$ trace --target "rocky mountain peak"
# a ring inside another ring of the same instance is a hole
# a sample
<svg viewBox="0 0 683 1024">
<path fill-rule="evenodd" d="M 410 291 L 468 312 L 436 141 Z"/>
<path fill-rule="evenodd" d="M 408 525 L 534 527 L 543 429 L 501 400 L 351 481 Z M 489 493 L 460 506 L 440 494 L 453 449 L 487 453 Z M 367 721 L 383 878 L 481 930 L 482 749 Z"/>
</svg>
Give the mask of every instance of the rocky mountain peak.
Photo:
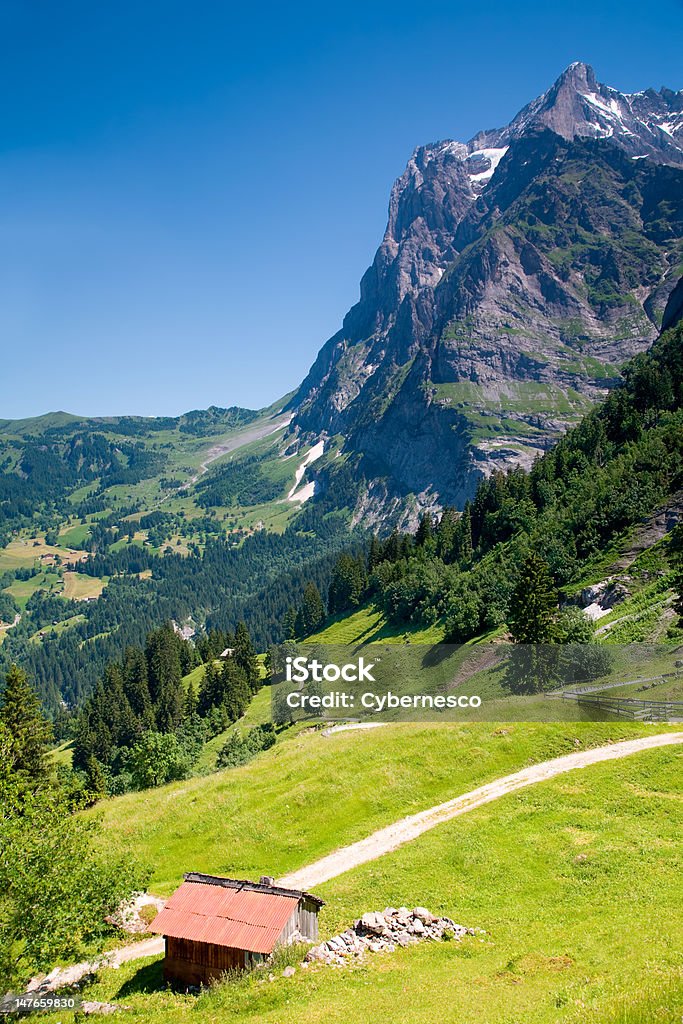
<svg viewBox="0 0 683 1024">
<path fill-rule="evenodd" d="M 663 87 L 658 93 L 651 89 L 633 94 L 626 94 L 599 82 L 592 68 L 585 63 L 575 62 L 564 71 L 550 89 L 521 110 L 507 127 L 491 133 L 483 133 L 483 138 L 500 143 L 509 143 L 540 127 L 547 128 L 568 140 L 584 137 L 608 140 L 636 159 L 646 158 L 662 163 L 683 166 L 683 91 L 675 92 Z"/>
<path fill-rule="evenodd" d="M 459 505 L 473 492 L 478 477 L 501 465 L 528 464 L 616 380 L 620 365 L 655 338 L 683 261 L 683 92 L 664 89 L 627 94 L 600 83 L 590 65 L 576 61 L 504 128 L 480 132 L 467 142 L 446 140 L 416 148 L 391 192 L 386 233 L 360 286 L 360 300 L 346 315 L 341 330 L 325 344 L 292 403 L 295 432 L 342 437 L 344 451 L 359 455 L 368 477 L 387 481 L 368 497 L 358 517 L 368 519 L 389 495 L 407 498 L 415 507 L 447 502 Z"/>
</svg>

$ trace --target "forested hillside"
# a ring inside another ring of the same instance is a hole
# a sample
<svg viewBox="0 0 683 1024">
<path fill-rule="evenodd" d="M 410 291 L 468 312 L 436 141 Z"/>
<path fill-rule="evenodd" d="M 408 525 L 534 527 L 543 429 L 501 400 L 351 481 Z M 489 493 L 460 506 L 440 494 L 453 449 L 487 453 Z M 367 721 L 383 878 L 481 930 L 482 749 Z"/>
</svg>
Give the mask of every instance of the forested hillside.
<svg viewBox="0 0 683 1024">
<path fill-rule="evenodd" d="M 564 631 L 565 638 L 585 638 L 593 633 L 593 625 L 572 603 L 583 586 L 601 581 L 635 527 L 683 489 L 683 323 L 665 332 L 647 353 L 638 355 L 625 366 L 622 383 L 527 472 L 520 468 L 494 473 L 480 483 L 473 500 L 461 513 L 447 507 L 439 518 L 425 514 L 415 535 L 393 533 L 387 540 L 373 539 L 366 562 L 340 557 L 332 572 L 328 609 L 330 613 L 348 612 L 372 601 L 389 623 L 412 631 L 438 623 L 441 638 L 460 643 L 510 624 L 511 606 L 519 586 L 528 599 L 535 586 L 548 587 L 552 606 L 564 605 L 564 615 L 545 632 L 525 639 L 543 641 Z M 671 589 L 682 592 L 679 528 L 673 536 L 642 552 L 630 583 L 637 595 L 656 602 Z M 608 636 L 623 641 L 651 639 L 634 627 Z M 296 614 L 289 613 L 286 625 L 291 634 L 306 635 L 299 609 L 299 627 Z M 668 635 L 672 640 L 683 636 L 672 620 Z M 323 621 L 319 612 L 312 633 Z M 671 526 L 680 513 L 673 509 Z"/>
</svg>

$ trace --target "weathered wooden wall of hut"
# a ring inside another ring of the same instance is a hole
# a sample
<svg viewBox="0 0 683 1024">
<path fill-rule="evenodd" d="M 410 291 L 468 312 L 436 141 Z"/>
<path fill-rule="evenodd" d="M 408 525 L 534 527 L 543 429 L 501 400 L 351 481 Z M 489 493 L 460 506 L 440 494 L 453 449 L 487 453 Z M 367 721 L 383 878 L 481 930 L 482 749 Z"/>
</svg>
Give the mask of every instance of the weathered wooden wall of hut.
<svg viewBox="0 0 683 1024">
<path fill-rule="evenodd" d="M 247 965 L 249 954 L 243 950 L 180 938 L 166 937 L 166 953 L 164 961 L 164 978 L 186 986 L 206 984 L 211 980 L 218 978 L 226 971 L 241 969 Z"/>
</svg>

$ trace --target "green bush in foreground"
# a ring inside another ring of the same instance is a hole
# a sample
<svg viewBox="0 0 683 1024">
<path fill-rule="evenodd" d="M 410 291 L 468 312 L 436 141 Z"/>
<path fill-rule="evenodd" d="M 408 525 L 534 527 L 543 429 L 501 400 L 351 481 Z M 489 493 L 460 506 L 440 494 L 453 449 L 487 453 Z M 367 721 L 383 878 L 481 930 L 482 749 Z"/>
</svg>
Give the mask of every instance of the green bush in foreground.
<svg viewBox="0 0 683 1024">
<path fill-rule="evenodd" d="M 75 958 L 86 951 L 89 943 L 106 932 L 105 916 L 135 889 L 145 886 L 146 874 L 131 856 L 114 857 L 96 848 L 93 840 L 102 828 L 98 819 L 73 815 L 73 794 L 61 787 L 47 769 L 44 746 L 48 733 L 42 720 L 37 717 L 35 696 L 23 674 L 13 668 L 8 677 L 0 713 L 0 990 L 24 982 L 32 973 L 51 969 L 59 960 Z"/>
</svg>

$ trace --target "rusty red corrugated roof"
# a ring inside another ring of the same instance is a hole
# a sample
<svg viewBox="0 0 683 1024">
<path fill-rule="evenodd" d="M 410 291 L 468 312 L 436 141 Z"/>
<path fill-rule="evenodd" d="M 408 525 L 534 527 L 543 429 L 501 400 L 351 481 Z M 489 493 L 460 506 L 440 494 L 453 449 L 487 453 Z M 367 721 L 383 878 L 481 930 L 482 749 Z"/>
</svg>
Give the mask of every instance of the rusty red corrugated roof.
<svg viewBox="0 0 683 1024">
<path fill-rule="evenodd" d="M 154 932 L 172 937 L 204 942 L 266 954 L 272 951 L 281 932 L 299 902 L 296 897 L 236 888 L 224 888 L 217 885 L 186 881 L 175 892 L 149 927 Z"/>
</svg>

